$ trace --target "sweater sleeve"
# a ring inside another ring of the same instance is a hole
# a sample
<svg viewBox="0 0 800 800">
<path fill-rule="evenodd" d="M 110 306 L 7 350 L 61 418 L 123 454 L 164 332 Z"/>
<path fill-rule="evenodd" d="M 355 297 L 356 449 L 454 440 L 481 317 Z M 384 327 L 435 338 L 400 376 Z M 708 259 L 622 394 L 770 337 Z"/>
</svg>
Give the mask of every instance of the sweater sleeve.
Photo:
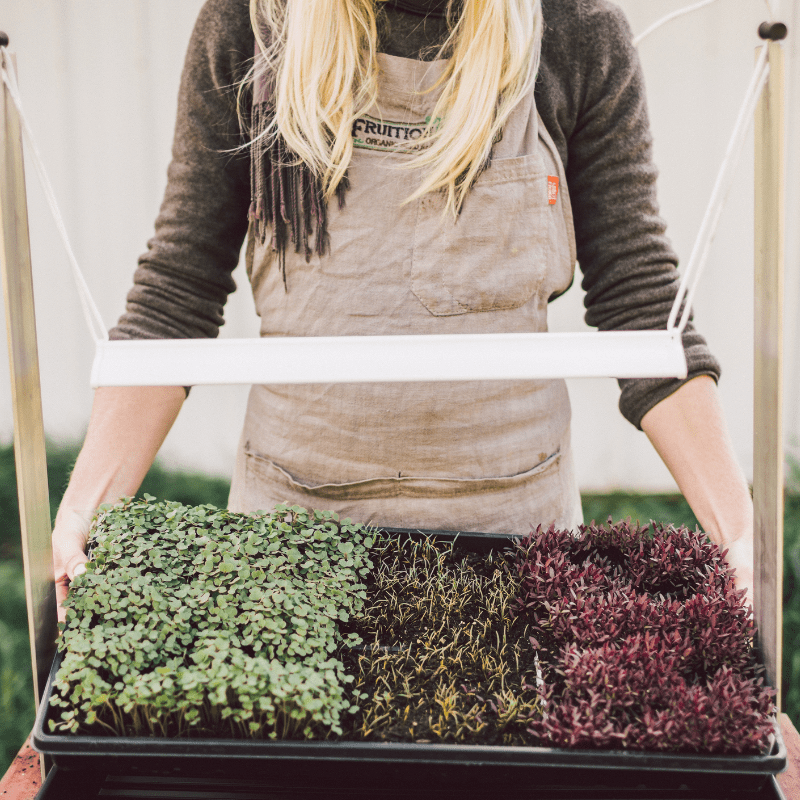
<svg viewBox="0 0 800 800">
<path fill-rule="evenodd" d="M 572 91 L 579 98 L 575 125 L 568 142 L 567 178 L 574 211 L 578 256 L 583 275 L 587 324 L 602 330 L 664 329 L 678 288 L 677 258 L 665 234 L 665 224 L 659 215 L 656 194 L 657 171 L 652 161 L 652 148 L 642 72 L 626 19 L 618 8 L 604 0 L 579 3 L 581 43 L 577 49 L 584 54 L 583 68 Z M 638 428 L 645 413 L 686 381 L 701 374 L 719 378 L 719 366 L 700 334 L 690 324 L 684 333 L 683 342 L 689 371 L 687 379 L 620 379 L 620 411 Z"/>
<path fill-rule="evenodd" d="M 249 26 L 248 0 L 208 0 L 201 10 L 192 35 L 181 78 L 174 141 L 166 191 L 147 252 L 140 257 L 123 315 L 110 333 L 111 339 L 217 337 L 227 296 L 236 288 L 231 273 L 236 266 L 247 227 L 249 196 L 249 159 L 247 151 L 230 152 L 245 141 L 241 134 L 236 109 L 236 90 L 254 50 L 254 38 Z"/>
</svg>

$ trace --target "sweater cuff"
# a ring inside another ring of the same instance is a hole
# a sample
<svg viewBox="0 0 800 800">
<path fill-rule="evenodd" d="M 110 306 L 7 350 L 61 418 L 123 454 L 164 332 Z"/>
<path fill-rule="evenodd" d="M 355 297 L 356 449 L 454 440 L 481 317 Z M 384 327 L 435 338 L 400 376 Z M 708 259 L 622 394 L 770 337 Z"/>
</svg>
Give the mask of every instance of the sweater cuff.
<svg viewBox="0 0 800 800">
<path fill-rule="evenodd" d="M 690 380 L 702 375 L 708 375 L 718 382 L 721 372 L 719 363 L 710 352 L 703 337 L 690 326 L 683 332 L 683 342 L 687 363 L 688 371 L 686 379 L 666 378 L 624 379 L 618 380 L 621 391 L 619 402 L 619 408 L 624 417 L 634 425 L 637 429 L 641 430 L 641 420 L 647 412 Z"/>
</svg>

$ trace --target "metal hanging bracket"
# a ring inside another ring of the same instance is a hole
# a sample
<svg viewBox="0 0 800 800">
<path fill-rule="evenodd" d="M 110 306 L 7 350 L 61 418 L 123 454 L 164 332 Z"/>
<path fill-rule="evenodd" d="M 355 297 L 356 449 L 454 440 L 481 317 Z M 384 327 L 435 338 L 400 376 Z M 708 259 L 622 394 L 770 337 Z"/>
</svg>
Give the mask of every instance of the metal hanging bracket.
<svg viewBox="0 0 800 800">
<path fill-rule="evenodd" d="M 762 22 L 758 29 L 758 34 L 761 39 L 771 41 L 779 41 L 785 39 L 788 33 L 788 28 L 783 22 Z"/>
</svg>

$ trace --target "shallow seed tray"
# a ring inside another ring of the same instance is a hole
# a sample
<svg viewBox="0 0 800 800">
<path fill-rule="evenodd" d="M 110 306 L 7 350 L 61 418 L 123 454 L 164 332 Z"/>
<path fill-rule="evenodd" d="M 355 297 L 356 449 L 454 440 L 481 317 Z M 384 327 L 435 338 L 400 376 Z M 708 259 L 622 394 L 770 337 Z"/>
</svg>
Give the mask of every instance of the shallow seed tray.
<svg viewBox="0 0 800 800">
<path fill-rule="evenodd" d="M 49 756 L 60 771 L 89 771 L 115 775 L 218 780 L 242 776 L 282 791 L 321 788 L 377 789 L 383 796 L 401 790 L 449 791 L 461 787 L 473 791 L 526 790 L 542 797 L 544 792 L 577 797 L 598 792 L 662 798 L 672 794 L 717 797 L 724 793 L 768 793 L 772 777 L 786 768 L 786 750 L 777 721 L 773 722 L 774 737 L 768 753 L 753 756 L 650 752 L 623 750 L 589 750 L 535 747 L 341 741 L 333 742 L 94 736 L 46 733 L 52 684 L 61 661 L 60 653 L 54 661 L 32 735 L 33 747 Z M 511 539 L 501 534 L 466 532 L 384 529 L 387 533 L 406 534 L 415 538 L 433 535 L 441 539 L 457 539 L 460 546 L 479 553 L 506 546 Z"/>
</svg>

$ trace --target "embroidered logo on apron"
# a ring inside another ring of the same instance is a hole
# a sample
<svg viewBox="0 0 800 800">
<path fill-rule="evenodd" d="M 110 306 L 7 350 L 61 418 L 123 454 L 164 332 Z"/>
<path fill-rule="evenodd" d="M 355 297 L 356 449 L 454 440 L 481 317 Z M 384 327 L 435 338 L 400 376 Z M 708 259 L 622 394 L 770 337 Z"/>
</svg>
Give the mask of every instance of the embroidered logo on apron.
<svg viewBox="0 0 800 800">
<path fill-rule="evenodd" d="M 366 114 L 355 119 L 353 123 L 352 134 L 354 147 L 361 149 L 379 150 L 400 153 L 411 153 L 425 146 L 423 142 L 417 142 L 423 135 L 430 122 L 430 116 L 419 122 L 401 123 L 381 120 Z M 442 120 L 438 117 L 430 127 L 433 132 L 439 127 Z M 503 132 L 499 131 L 492 143 L 496 144 L 502 140 Z"/>
<path fill-rule="evenodd" d="M 410 153 L 419 149 L 424 145 L 416 143 L 424 133 L 429 124 L 430 117 L 418 122 L 403 123 L 381 120 L 368 115 L 364 115 L 354 120 L 352 129 L 353 143 L 355 148 L 388 151 L 402 153 Z M 438 119 L 432 128 L 437 127 Z"/>
</svg>

